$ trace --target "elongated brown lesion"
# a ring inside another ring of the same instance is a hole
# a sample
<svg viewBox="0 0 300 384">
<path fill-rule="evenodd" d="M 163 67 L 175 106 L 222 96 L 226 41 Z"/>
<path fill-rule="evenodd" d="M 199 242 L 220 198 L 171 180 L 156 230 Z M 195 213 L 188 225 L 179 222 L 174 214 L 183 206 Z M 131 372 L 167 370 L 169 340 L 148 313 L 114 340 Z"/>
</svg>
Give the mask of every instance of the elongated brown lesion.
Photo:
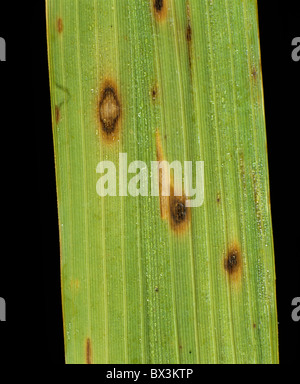
<svg viewBox="0 0 300 384">
<path fill-rule="evenodd" d="M 186 35 L 186 37 L 189 44 L 192 40 L 192 30 L 190 22 L 190 20 L 188 20 Z"/>
<path fill-rule="evenodd" d="M 86 341 L 86 364 L 92 364 L 92 355 L 91 342 L 90 338 L 87 338 Z"/>
<path fill-rule="evenodd" d="M 192 30 L 191 19 L 191 15 L 190 4 L 188 0 L 187 2 L 186 8 L 187 18 L 186 37 L 188 49 L 188 53 L 189 65 L 190 69 L 192 66 Z"/>
<path fill-rule="evenodd" d="M 251 76 L 254 81 L 256 81 L 258 76 L 258 72 L 255 66 L 253 66 L 251 70 Z"/>
<path fill-rule="evenodd" d="M 187 230 L 191 221 L 191 208 L 187 206 L 186 202 L 187 200 L 183 190 L 180 196 L 175 195 L 174 181 L 172 177 L 170 177 L 170 185 L 167 186 L 170 192 L 170 196 L 164 196 L 162 192 L 163 190 L 163 182 L 162 180 L 164 171 L 161 167 L 159 170 L 159 192 L 160 204 L 161 218 L 164 220 L 168 220 L 170 226 L 172 230 L 178 234 L 185 233 Z M 158 129 L 156 132 L 156 150 L 157 160 L 159 163 L 165 160 L 163 152 L 161 140 L 160 135 Z"/>
<path fill-rule="evenodd" d="M 119 136 L 120 129 L 121 111 L 121 106 L 120 97 L 118 92 L 117 87 L 115 82 L 111 80 L 106 80 L 101 88 L 100 97 L 98 104 L 98 117 L 101 127 L 102 137 L 105 142 L 113 142 L 117 140 Z"/>
<path fill-rule="evenodd" d="M 60 108 L 59 106 L 55 105 L 55 120 L 56 124 L 58 124 L 60 120 L 61 115 Z"/>
<path fill-rule="evenodd" d="M 61 34 L 63 31 L 63 22 L 61 17 L 58 17 L 56 23 L 56 27 L 59 34 Z"/>
</svg>

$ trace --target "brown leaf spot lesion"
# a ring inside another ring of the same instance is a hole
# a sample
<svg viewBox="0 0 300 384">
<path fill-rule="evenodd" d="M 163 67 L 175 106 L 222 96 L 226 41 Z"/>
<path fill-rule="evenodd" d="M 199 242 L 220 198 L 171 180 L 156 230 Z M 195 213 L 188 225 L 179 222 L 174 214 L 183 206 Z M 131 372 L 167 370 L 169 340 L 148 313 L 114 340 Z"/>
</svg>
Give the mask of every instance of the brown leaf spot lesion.
<svg viewBox="0 0 300 384">
<path fill-rule="evenodd" d="M 86 341 L 86 364 L 92 364 L 92 357 L 91 342 L 90 338 L 87 338 Z"/>
<path fill-rule="evenodd" d="M 107 142 L 113 142 L 117 139 L 119 135 L 120 125 L 121 109 L 120 98 L 118 94 L 117 87 L 113 81 L 110 80 L 105 82 L 101 88 L 100 98 L 99 102 L 98 107 L 99 120 L 101 125 L 102 138 Z"/>
<path fill-rule="evenodd" d="M 242 273 L 242 258 L 240 246 L 239 247 L 238 243 L 233 243 L 228 247 L 224 261 L 224 268 L 227 273 L 229 278 L 231 282 L 236 283 L 240 282 Z"/>
<path fill-rule="evenodd" d="M 168 11 L 168 0 L 152 0 L 153 7 L 154 13 L 155 16 L 158 21 L 162 21 L 166 19 Z"/>
<path fill-rule="evenodd" d="M 258 76 L 258 72 L 255 66 L 253 66 L 251 70 L 251 75 L 252 79 L 256 81 Z"/>
<path fill-rule="evenodd" d="M 60 18 L 57 18 L 56 25 L 57 30 L 60 35 L 63 31 L 63 23 L 62 18 L 58 17 Z"/>
</svg>

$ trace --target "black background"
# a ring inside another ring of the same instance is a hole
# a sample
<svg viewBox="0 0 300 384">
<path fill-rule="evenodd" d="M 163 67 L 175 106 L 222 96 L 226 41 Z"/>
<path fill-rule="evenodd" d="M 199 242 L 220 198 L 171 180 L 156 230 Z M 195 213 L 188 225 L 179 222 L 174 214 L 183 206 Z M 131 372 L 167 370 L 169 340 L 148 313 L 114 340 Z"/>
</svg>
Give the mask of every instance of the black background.
<svg viewBox="0 0 300 384">
<path fill-rule="evenodd" d="M 6 39 L 8 61 L 0 63 L 1 152 L 2 232 L 2 243 L 0 261 L 0 294 L 7 302 L 7 322 L 0 322 L 0 345 L 1 361 L 20 363 L 28 359 L 31 363 L 44 362 L 55 364 L 64 364 L 60 287 L 58 227 L 48 76 L 45 28 L 44 1 L 35 1 L 25 10 L 0 2 L 0 36 Z M 298 139 L 300 107 L 299 96 L 300 74 L 300 62 L 294 62 L 291 58 L 292 47 L 291 42 L 293 38 L 300 35 L 300 11 L 296 1 L 283 2 L 258 0 L 262 64 L 267 132 L 273 227 L 276 263 L 280 358 L 281 364 L 294 364 L 299 362 L 300 322 L 296 323 L 291 320 L 291 300 L 300 295 L 299 278 L 299 224 L 294 220 L 299 214 L 299 189 L 298 185 L 300 144 Z"/>
</svg>

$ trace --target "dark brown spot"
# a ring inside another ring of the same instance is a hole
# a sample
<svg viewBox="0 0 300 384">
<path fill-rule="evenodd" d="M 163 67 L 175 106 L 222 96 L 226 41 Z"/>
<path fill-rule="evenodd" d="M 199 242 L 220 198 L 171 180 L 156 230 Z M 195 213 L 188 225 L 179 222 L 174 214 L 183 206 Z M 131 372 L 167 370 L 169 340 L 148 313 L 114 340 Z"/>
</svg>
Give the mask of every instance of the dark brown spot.
<svg viewBox="0 0 300 384">
<path fill-rule="evenodd" d="M 151 92 L 152 100 L 155 101 L 157 99 L 158 95 L 158 86 L 156 83 L 152 88 Z"/>
<path fill-rule="evenodd" d="M 217 193 L 217 200 L 216 198 L 217 203 L 220 203 L 221 199 L 220 193 Z"/>
<path fill-rule="evenodd" d="M 92 358 L 91 343 L 90 338 L 87 338 L 86 343 L 86 364 L 92 364 Z"/>
<path fill-rule="evenodd" d="M 169 206 L 170 214 L 170 221 L 172 229 L 176 232 L 181 232 L 185 231 L 190 221 L 191 211 L 190 213 L 190 208 L 186 206 L 186 198 L 183 194 L 183 196 L 174 196 L 174 188 L 172 185 L 170 188 Z"/>
<path fill-rule="evenodd" d="M 159 290 L 158 286 L 155 286 L 155 292 L 158 292 Z"/>
<path fill-rule="evenodd" d="M 253 324 L 253 328 L 255 329 L 256 328 L 256 324 L 254 322 Z"/>
<path fill-rule="evenodd" d="M 154 5 L 156 10 L 160 12 L 162 10 L 163 6 L 164 0 L 154 0 L 155 5 L 154 3 Z"/>
<path fill-rule="evenodd" d="M 226 269 L 230 275 L 231 274 L 234 273 L 238 268 L 238 263 L 239 265 L 238 258 L 238 253 L 236 250 L 232 250 L 234 251 L 231 251 L 226 260 L 225 265 Z"/>
<path fill-rule="evenodd" d="M 179 345 L 179 349 L 182 349 L 182 345 Z"/>
<path fill-rule="evenodd" d="M 160 21 L 164 20 L 166 18 L 167 14 L 167 4 L 168 0 L 153 0 L 153 6 L 156 18 Z"/>
<path fill-rule="evenodd" d="M 119 98 L 116 90 L 116 86 L 110 82 L 109 82 L 104 85 L 101 95 L 99 103 L 99 119 L 101 124 L 102 130 L 102 136 L 107 140 L 113 141 L 117 138 L 118 134 L 119 127 L 119 123 L 121 112 L 121 108 Z"/>
<path fill-rule="evenodd" d="M 58 33 L 62 33 L 63 29 L 63 23 L 61 18 L 58 18 L 57 21 L 57 29 Z"/>
<path fill-rule="evenodd" d="M 224 261 L 224 267 L 230 278 L 232 282 L 239 282 L 241 277 L 242 267 L 242 261 L 240 247 L 235 243 L 231 245 L 227 251 L 227 254 Z"/>
<path fill-rule="evenodd" d="M 184 203 L 178 200 L 173 199 L 173 202 L 171 199 L 172 204 L 170 204 L 170 207 L 172 218 L 176 224 L 178 224 L 185 220 L 186 214 L 186 208 Z"/>
<path fill-rule="evenodd" d="M 56 124 L 58 124 L 60 120 L 60 109 L 56 104 L 55 109 L 55 118 Z"/>
</svg>

